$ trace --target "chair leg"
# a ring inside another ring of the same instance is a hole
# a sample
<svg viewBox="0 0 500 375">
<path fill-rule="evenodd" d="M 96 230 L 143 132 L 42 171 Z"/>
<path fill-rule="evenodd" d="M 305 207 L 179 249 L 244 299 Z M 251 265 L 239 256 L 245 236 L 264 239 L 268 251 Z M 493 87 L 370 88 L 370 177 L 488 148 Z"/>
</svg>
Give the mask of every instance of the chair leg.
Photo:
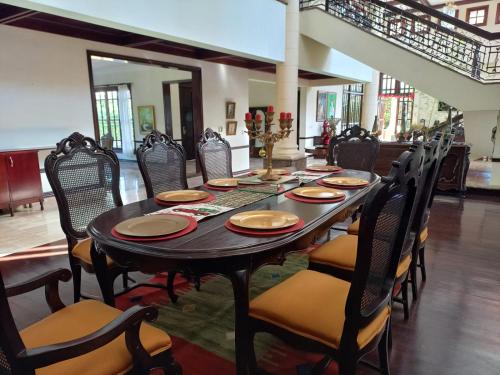
<svg viewBox="0 0 500 375">
<path fill-rule="evenodd" d="M 165 375 L 182 375 L 183 372 L 181 367 L 174 359 L 170 350 L 161 353 L 153 357 L 154 365 L 154 369 L 162 369 Z M 155 373 L 154 371 L 150 373 Z"/>
<path fill-rule="evenodd" d="M 383 375 L 390 375 L 389 356 L 389 352 L 390 344 L 389 346 L 391 331 L 390 324 L 391 326 L 390 319 L 386 325 L 383 335 L 378 345 L 379 365 L 381 371 Z"/>
<path fill-rule="evenodd" d="M 255 333 L 252 329 L 249 333 L 249 339 L 248 337 L 249 342 L 248 347 L 249 351 L 248 358 L 248 369 L 250 374 L 258 374 L 258 370 L 257 361 L 256 357 L 254 343 Z"/>
<path fill-rule="evenodd" d="M 422 246 L 419 250 L 419 256 L 420 268 L 421 272 L 422 282 L 425 282 L 426 280 L 426 276 L 425 257 L 425 246 Z"/>
<path fill-rule="evenodd" d="M 128 280 L 129 280 L 128 276 L 128 272 L 123 272 L 122 275 L 122 281 L 123 289 L 128 289 Z"/>
<path fill-rule="evenodd" d="M 339 375 L 355 375 L 356 371 L 357 363 L 355 358 L 347 358 L 343 356 L 339 358 L 338 367 L 339 365 Z"/>
<path fill-rule="evenodd" d="M 201 283 L 200 277 L 199 275 L 195 275 L 194 277 L 194 281 L 195 289 L 198 291 L 200 291 Z"/>
<path fill-rule="evenodd" d="M 332 361 L 331 357 L 327 356 L 325 356 L 318 362 L 317 362 L 311 370 L 310 375 L 319 375 L 324 373 L 328 368 Z"/>
<path fill-rule="evenodd" d="M 80 265 L 72 263 L 70 260 L 70 264 L 73 276 L 74 297 L 74 303 L 76 303 L 80 301 L 81 295 L 81 271 L 82 267 Z"/>
<path fill-rule="evenodd" d="M 177 302 L 178 298 L 179 297 L 175 294 L 174 287 L 174 280 L 177 272 L 173 271 L 172 272 L 168 272 L 167 281 L 167 292 L 170 299 L 173 303 Z"/>
<path fill-rule="evenodd" d="M 404 319 L 405 321 L 409 319 L 409 315 L 408 296 L 408 276 L 407 276 L 401 285 L 402 301 L 404 312 Z"/>
<path fill-rule="evenodd" d="M 412 259 L 412 261 L 410 267 L 411 286 L 412 290 L 412 301 L 416 301 L 418 298 L 417 279 L 417 259 Z"/>
</svg>

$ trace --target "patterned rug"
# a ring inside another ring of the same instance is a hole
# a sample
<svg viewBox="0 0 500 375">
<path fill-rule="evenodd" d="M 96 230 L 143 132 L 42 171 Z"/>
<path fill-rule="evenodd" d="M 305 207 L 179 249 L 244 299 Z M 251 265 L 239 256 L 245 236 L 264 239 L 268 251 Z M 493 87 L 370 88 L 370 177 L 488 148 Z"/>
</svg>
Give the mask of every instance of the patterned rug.
<svg viewBox="0 0 500 375">
<path fill-rule="evenodd" d="M 234 305 L 231 284 L 229 280 L 219 276 L 209 276 L 203 278 L 200 292 L 196 290 L 180 276 L 176 280 L 176 293 L 180 296 L 176 304 L 170 303 L 164 291 L 150 288 L 138 288 L 130 294 L 120 297 L 117 301 L 117 306 L 124 309 L 140 301 L 141 304 L 155 304 L 159 309 L 159 318 L 153 324 L 169 333 L 174 339 L 173 353 L 177 361 L 182 365 L 185 375 L 212 374 L 234 374 Z M 312 364 L 320 360 L 321 356 L 295 351 L 273 336 L 263 333 L 256 335 L 255 346 L 259 367 L 269 373 L 283 375 L 287 374 L 300 375 L 308 374 Z M 307 258 L 305 254 L 296 254 L 289 256 L 284 266 L 265 266 L 252 275 L 250 292 L 253 298 L 307 266 Z M 336 365 L 332 364 L 325 374 L 330 375 L 337 374 Z M 165 275 L 161 275 L 150 281 L 164 282 Z"/>
</svg>

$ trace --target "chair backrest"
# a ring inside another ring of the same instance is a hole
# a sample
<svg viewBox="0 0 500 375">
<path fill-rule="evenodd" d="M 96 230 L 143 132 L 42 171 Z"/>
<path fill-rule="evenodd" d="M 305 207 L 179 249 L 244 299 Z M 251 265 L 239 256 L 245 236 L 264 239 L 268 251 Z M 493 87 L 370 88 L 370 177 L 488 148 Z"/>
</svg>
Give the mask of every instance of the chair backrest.
<svg viewBox="0 0 500 375">
<path fill-rule="evenodd" d="M 184 148 L 173 140 L 169 135 L 163 134 L 154 129 L 150 134 L 145 137 L 136 154 L 138 163 L 145 185 L 148 198 L 153 198 L 155 195 L 164 191 L 174 190 L 187 189 L 186 170 L 186 158 Z"/>
<path fill-rule="evenodd" d="M 439 158 L 441 150 L 441 144 L 439 140 L 434 139 L 424 145 L 423 163 L 421 175 L 419 177 L 419 182 L 415 198 L 414 209 L 414 214 L 410 224 L 411 240 L 418 238 L 418 234 L 423 228 L 426 216 L 427 206 L 433 191 L 434 183 L 437 173 Z M 405 243 L 401 255 L 401 259 L 404 259 L 413 250 L 417 250 L 414 245 L 418 242 L 414 241 L 413 243 L 409 241 L 410 242 Z M 416 141 L 411 147 L 417 147 L 420 142 Z"/>
<path fill-rule="evenodd" d="M 454 137 L 454 133 L 448 133 L 444 135 L 441 133 L 437 133 L 435 137 L 436 140 L 441 140 L 442 138 L 440 149 L 440 153 L 437 166 L 436 177 L 433 183 L 433 186 L 430 198 L 428 202 L 427 209 L 427 216 L 426 221 L 433 203 L 440 177 L 444 163 L 445 159 L 447 156 L 453 144 Z"/>
<path fill-rule="evenodd" d="M 409 224 L 414 213 L 414 204 L 423 161 L 423 146 L 420 144 L 401 154 L 398 161 L 394 161 L 389 175 L 371 189 L 364 204 L 360 220 L 357 257 L 350 289 L 346 305 L 344 331 L 341 341 L 341 345 L 356 345 L 356 339 L 359 329 L 369 323 L 381 311 L 390 304 L 396 271 L 400 259 L 402 248 L 409 231 Z"/>
<path fill-rule="evenodd" d="M 6 289 L 0 271 L 0 317 L 1 315 L 0 324 L 0 374 L 5 372 L 10 373 L 12 363 L 15 367 L 16 354 L 21 352 L 25 347 L 19 334 L 9 306 Z"/>
<path fill-rule="evenodd" d="M 340 135 L 333 137 L 330 141 L 327 162 L 330 165 L 337 165 L 343 168 L 361 170 L 372 172 L 378 155 L 380 146 L 378 138 L 373 135 L 367 130 L 356 125 L 342 131 Z"/>
<path fill-rule="evenodd" d="M 58 143 L 55 150 L 48 155 L 45 160 L 45 171 L 58 204 L 61 226 L 66 235 L 74 241 L 88 237 L 86 230 L 89 223 L 99 215 L 117 206 L 121 206 L 122 202 L 119 189 L 119 181 L 120 177 L 119 162 L 114 152 L 100 147 L 93 138 L 86 137 L 76 132 Z"/>
<path fill-rule="evenodd" d="M 222 138 L 219 133 L 215 132 L 208 127 L 203 133 L 196 147 L 196 153 L 197 159 L 200 165 L 204 183 L 211 179 L 220 178 L 233 177 L 232 168 L 231 147 L 227 140 Z"/>
</svg>

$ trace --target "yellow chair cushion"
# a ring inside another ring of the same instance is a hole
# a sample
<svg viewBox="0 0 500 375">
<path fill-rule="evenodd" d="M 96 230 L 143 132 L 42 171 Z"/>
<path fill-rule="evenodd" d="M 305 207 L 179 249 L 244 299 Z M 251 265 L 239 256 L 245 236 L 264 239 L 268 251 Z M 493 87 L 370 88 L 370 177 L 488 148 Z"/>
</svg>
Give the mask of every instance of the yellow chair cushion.
<svg viewBox="0 0 500 375">
<path fill-rule="evenodd" d="M 59 343 L 83 337 L 96 331 L 123 313 L 119 310 L 94 300 L 87 300 L 66 307 L 54 313 L 21 331 L 20 335 L 26 347 L 31 348 Z M 89 353 L 36 370 L 36 375 L 77 374 L 95 375 L 124 374 L 132 368 L 132 358 L 126 347 L 125 335 L 123 334 L 106 345 Z M 140 333 L 140 339 L 147 352 L 154 355 L 170 348 L 172 344 L 170 337 L 163 331 L 142 322 Z"/>
<path fill-rule="evenodd" d="M 358 219 L 353 222 L 353 223 L 349 225 L 347 229 L 347 233 L 353 235 L 358 235 L 359 231 L 359 228 L 360 220 Z"/>
<path fill-rule="evenodd" d="M 265 292 L 251 301 L 249 313 L 251 317 L 267 322 L 296 334 L 322 343 L 337 350 L 341 340 L 345 318 L 345 306 L 351 283 L 343 280 L 311 270 L 303 270 L 294 275 L 283 282 Z M 359 331 L 357 341 L 359 348 L 363 348 L 383 330 L 390 314 L 390 308 L 387 307 L 377 315 L 373 321 Z"/>
<path fill-rule="evenodd" d="M 90 252 L 92 241 L 91 237 L 86 239 L 76 244 L 72 251 L 72 255 L 82 261 L 88 264 L 92 265 L 92 261 Z M 111 266 L 113 263 L 112 259 L 107 256 L 106 257 L 107 265 Z"/>
<path fill-rule="evenodd" d="M 420 233 L 419 240 L 421 245 L 422 244 L 426 241 L 426 240 L 428 237 L 428 227 L 426 226 Z"/>
<path fill-rule="evenodd" d="M 396 273 L 396 278 L 400 278 L 405 272 L 407 272 L 410 266 L 412 258 L 410 253 L 398 264 L 398 267 Z"/>
<path fill-rule="evenodd" d="M 357 253 L 358 236 L 354 235 L 341 235 L 326 243 L 309 253 L 309 261 L 312 263 L 317 263 L 324 264 L 347 270 L 354 270 Z"/>
</svg>

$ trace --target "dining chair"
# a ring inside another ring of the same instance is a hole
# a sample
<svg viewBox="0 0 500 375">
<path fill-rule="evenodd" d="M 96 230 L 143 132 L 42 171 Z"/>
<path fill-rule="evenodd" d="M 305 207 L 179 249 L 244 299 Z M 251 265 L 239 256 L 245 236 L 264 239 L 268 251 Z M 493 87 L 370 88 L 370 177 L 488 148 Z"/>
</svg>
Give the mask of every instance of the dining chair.
<svg viewBox="0 0 500 375">
<path fill-rule="evenodd" d="M 330 140 L 327 158 L 327 165 L 337 165 L 345 169 L 352 169 L 373 172 L 375 164 L 379 151 L 380 146 L 378 138 L 367 130 L 356 125 L 345 129 L 340 134 L 335 136 Z"/>
<path fill-rule="evenodd" d="M 174 360 L 171 352 L 172 341 L 167 333 L 144 322 L 154 320 L 159 315 L 155 307 L 135 306 L 123 312 L 96 300 L 87 300 L 66 306 L 62 303 L 58 291 L 58 285 L 60 281 L 68 282 L 72 273 L 66 269 L 57 269 L 27 281 L 6 287 L 0 272 L 0 358 L 0 372 L 16 375 L 89 374 L 121 374 L 128 373 L 147 374 L 153 369 L 161 369 L 167 374 L 181 374 L 181 368 Z M 46 299 L 52 314 L 19 331 L 9 306 L 8 298 L 36 290 L 44 286 Z"/>
<path fill-rule="evenodd" d="M 144 138 L 143 142 L 137 150 L 136 155 L 140 171 L 144 181 L 148 198 L 152 198 L 159 193 L 166 191 L 187 189 L 188 186 L 186 178 L 186 158 L 184 148 L 172 139 L 169 135 L 163 134 L 156 130 L 154 130 Z"/>
<path fill-rule="evenodd" d="M 287 343 L 301 350 L 323 354 L 324 358 L 315 365 L 311 373 L 320 373 L 334 360 L 338 361 L 340 375 L 354 375 L 359 360 L 368 352 L 378 348 L 380 370 L 385 374 L 389 374 L 389 364 L 388 349 L 391 303 L 395 276 L 401 253 L 402 246 L 407 236 L 412 212 L 418 177 L 421 169 L 421 159 L 417 152 L 405 151 L 393 165 L 390 174 L 374 186 L 368 194 L 361 216 L 360 234 L 358 239 L 359 255 L 356 259 L 351 283 L 314 270 L 303 270 L 250 301 L 248 332 L 250 373 L 257 373 L 253 342 L 256 332 L 267 332 L 277 336 Z"/>
<path fill-rule="evenodd" d="M 358 235 L 350 234 L 343 234 L 320 246 L 309 253 L 309 269 L 329 274 L 347 281 L 351 281 L 353 276 L 356 261 L 360 244 Z M 414 205 L 415 209 L 412 215 L 409 234 L 401 250 L 401 258 L 396 273 L 396 285 L 401 285 L 401 290 L 402 298 L 396 301 L 403 303 L 405 320 L 409 318 L 408 299 L 408 274 L 412 260 L 412 251 L 415 240 L 415 233 L 414 233 L 416 217 L 424 188 L 423 181 L 425 184 L 429 170 L 435 163 L 435 154 L 438 145 L 436 140 L 431 147 L 427 147 L 424 154 L 424 145 L 420 142 L 414 143 L 410 148 L 410 152 L 414 153 L 415 157 L 422 159 L 423 166 L 418 178 L 419 183 L 415 197 Z M 427 164 L 423 163 L 425 159 L 429 162 Z M 412 277 L 412 283 L 417 277 Z M 427 153 L 429 153 L 429 158 L 426 159 Z M 361 219 L 358 219 L 358 225 Z M 432 152 L 432 159 L 430 156 Z"/>
<path fill-rule="evenodd" d="M 233 177 L 232 166 L 231 146 L 228 141 L 221 137 L 219 133 L 215 132 L 212 129 L 208 128 L 202 133 L 200 140 L 196 146 L 196 158 L 201 168 L 203 179 L 205 183 L 209 180 L 219 178 L 229 178 Z"/>
<path fill-rule="evenodd" d="M 114 152 L 100 147 L 95 140 L 76 132 L 58 142 L 56 148 L 47 156 L 44 164 L 47 177 L 57 202 L 61 226 L 67 240 L 70 267 L 73 274 L 74 296 L 74 302 L 79 302 L 81 295 L 81 268 L 90 273 L 94 272 L 91 256 L 91 250 L 94 245 L 86 230 L 89 223 L 99 215 L 122 204 L 119 188 L 119 181 L 120 175 L 118 158 Z M 124 288 L 128 287 L 126 270 L 116 265 L 108 256 L 106 260 L 109 269 L 111 282 L 122 273 Z"/>
</svg>

